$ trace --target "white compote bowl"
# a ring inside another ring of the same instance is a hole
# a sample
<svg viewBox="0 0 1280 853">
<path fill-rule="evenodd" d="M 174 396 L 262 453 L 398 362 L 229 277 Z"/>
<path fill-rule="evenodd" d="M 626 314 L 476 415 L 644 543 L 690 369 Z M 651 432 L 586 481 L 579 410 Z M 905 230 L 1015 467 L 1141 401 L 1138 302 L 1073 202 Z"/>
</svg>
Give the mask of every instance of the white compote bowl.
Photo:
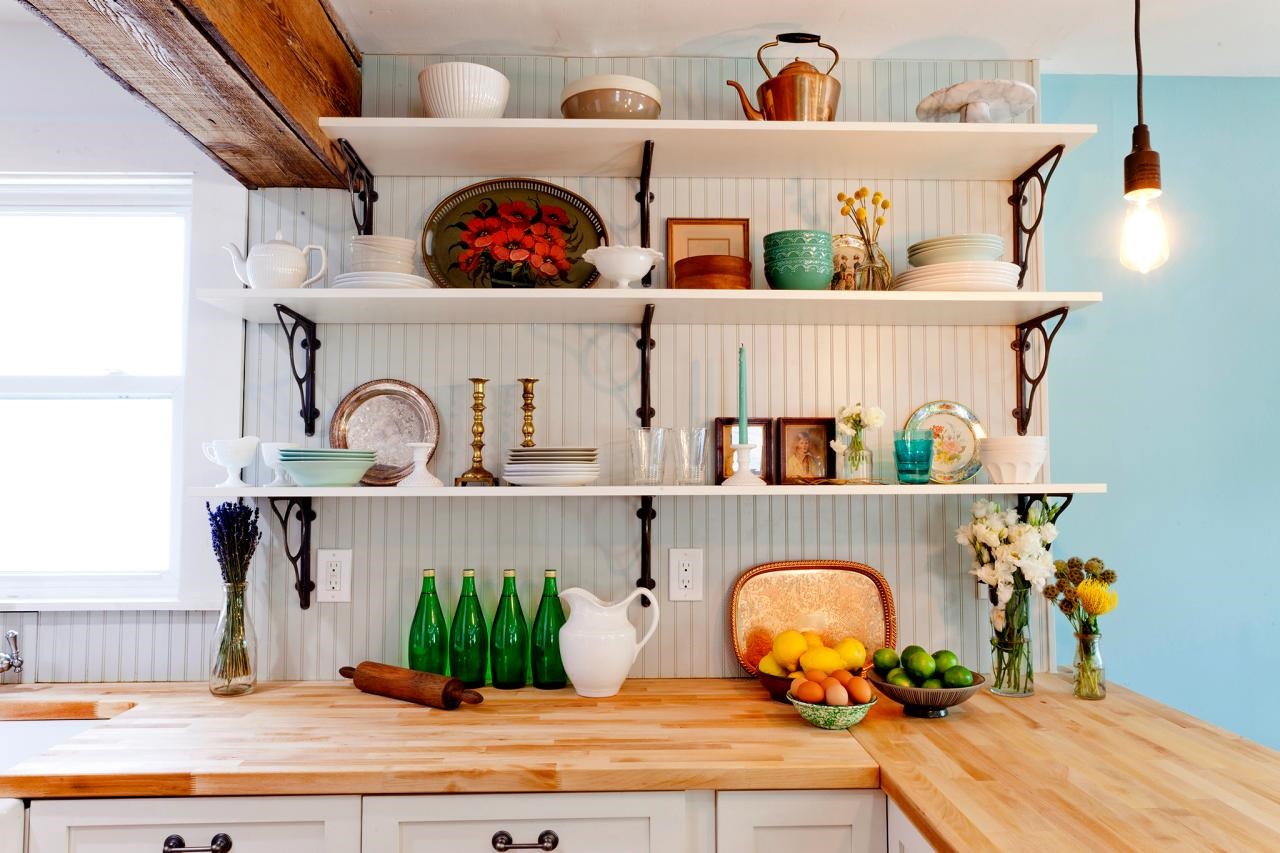
<svg viewBox="0 0 1280 853">
<path fill-rule="evenodd" d="M 226 470 L 227 478 L 224 482 L 218 484 L 215 488 L 245 488 L 247 484 L 240 479 L 240 471 L 251 462 L 258 446 L 259 440 L 256 436 L 246 436 L 234 439 L 213 440 L 202 444 L 202 451 L 207 459 L 216 465 L 222 466 Z"/>
<path fill-rule="evenodd" d="M 298 444 L 294 442 L 262 442 L 260 446 L 261 456 L 266 467 L 274 473 L 274 479 L 265 485 L 269 487 L 286 486 L 291 485 L 287 474 L 281 467 L 280 450 L 299 448 Z"/>
<path fill-rule="evenodd" d="M 406 442 L 405 446 L 411 449 L 413 456 L 414 468 L 409 474 L 398 482 L 396 486 L 407 487 L 440 487 L 445 485 L 427 469 L 427 460 L 436 446 L 436 442 Z"/>
<path fill-rule="evenodd" d="M 654 249 L 637 246 L 602 246 L 588 250 L 583 255 L 583 259 L 593 264 L 604 278 L 614 282 L 617 288 L 628 288 L 632 282 L 639 280 L 653 268 L 655 264 L 663 260 L 663 254 Z"/>
</svg>

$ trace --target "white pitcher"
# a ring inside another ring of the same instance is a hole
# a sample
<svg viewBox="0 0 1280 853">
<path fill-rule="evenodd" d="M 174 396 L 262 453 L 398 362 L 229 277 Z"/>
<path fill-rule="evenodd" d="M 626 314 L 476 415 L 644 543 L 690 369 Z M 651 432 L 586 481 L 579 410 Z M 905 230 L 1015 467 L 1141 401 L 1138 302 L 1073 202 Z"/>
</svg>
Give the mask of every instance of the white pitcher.
<svg viewBox="0 0 1280 853">
<path fill-rule="evenodd" d="M 570 607 L 570 615 L 559 635 L 561 659 L 567 674 L 579 696 L 598 698 L 613 696 L 619 691 L 641 649 L 655 633 L 659 620 L 659 613 L 656 599 L 647 589 L 640 588 L 618 603 L 606 603 L 582 588 L 569 588 L 560 593 L 559 598 Z M 636 632 L 627 615 L 627 607 L 638 596 L 644 596 L 651 604 L 652 623 L 640 641 L 636 642 Z"/>
</svg>

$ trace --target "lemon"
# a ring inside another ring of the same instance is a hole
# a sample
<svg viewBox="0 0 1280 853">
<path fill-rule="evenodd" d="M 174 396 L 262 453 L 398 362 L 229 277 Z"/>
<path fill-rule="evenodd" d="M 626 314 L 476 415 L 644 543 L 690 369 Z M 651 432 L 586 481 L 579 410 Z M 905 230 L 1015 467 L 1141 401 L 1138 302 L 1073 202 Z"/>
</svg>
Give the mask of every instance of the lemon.
<svg viewBox="0 0 1280 853">
<path fill-rule="evenodd" d="M 788 670 L 795 670 L 800 656 L 807 650 L 808 646 L 804 636 L 797 630 L 786 630 L 777 635 L 774 639 L 771 655 L 777 663 Z"/>
<path fill-rule="evenodd" d="M 793 672 L 787 677 L 793 680 L 805 680 L 805 673 L 801 670 L 797 670 Z"/>
<path fill-rule="evenodd" d="M 835 670 L 844 668 L 844 661 L 835 650 L 823 647 L 816 647 L 808 649 L 800 658 L 800 666 L 805 670 L 819 670 L 828 673 Z"/>
<path fill-rule="evenodd" d="M 767 674 L 782 677 L 786 677 L 787 673 L 774 657 L 771 653 L 762 658 L 758 665 L 758 669 Z"/>
<path fill-rule="evenodd" d="M 807 631 L 802 634 L 809 648 L 819 648 L 825 646 L 822 636 L 816 632 L 812 631 Z"/>
<path fill-rule="evenodd" d="M 864 666 L 867 656 L 867 651 L 863 643 L 855 638 L 849 637 L 842 640 L 835 646 L 835 650 L 844 661 L 846 668 L 851 671 L 857 670 Z"/>
</svg>

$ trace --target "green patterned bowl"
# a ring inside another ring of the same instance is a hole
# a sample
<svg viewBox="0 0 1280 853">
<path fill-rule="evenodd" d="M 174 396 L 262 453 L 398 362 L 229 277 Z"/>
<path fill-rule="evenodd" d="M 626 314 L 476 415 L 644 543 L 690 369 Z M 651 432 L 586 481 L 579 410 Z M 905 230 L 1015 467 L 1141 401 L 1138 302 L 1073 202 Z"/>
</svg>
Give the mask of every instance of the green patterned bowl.
<svg viewBox="0 0 1280 853">
<path fill-rule="evenodd" d="M 797 246 L 783 248 L 765 249 L 764 258 L 766 262 L 814 259 L 831 259 L 833 255 L 832 247 L 814 246 Z"/>
<path fill-rule="evenodd" d="M 765 276 L 772 289 L 782 290 L 821 290 L 830 288 L 834 274 L 834 268 L 831 259 L 820 261 L 794 261 L 769 263 L 765 267 Z"/>
<path fill-rule="evenodd" d="M 858 705 L 840 706 L 819 705 L 801 701 L 788 694 L 787 698 L 805 721 L 816 727 L 831 730 L 845 730 L 861 722 L 878 700 L 875 696 L 870 703 Z"/>
<path fill-rule="evenodd" d="M 766 250 L 777 248 L 800 246 L 826 246 L 829 250 L 832 244 L 830 232 L 811 230 L 794 229 L 774 232 L 764 235 L 763 244 Z"/>
</svg>

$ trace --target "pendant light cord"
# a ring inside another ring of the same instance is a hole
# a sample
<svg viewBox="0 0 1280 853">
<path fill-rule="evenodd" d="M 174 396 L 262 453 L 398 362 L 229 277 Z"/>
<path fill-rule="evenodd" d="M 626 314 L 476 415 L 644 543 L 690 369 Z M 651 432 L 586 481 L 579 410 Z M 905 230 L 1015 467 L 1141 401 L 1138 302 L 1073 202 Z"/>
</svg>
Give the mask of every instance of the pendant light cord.
<svg viewBox="0 0 1280 853">
<path fill-rule="evenodd" d="M 1143 109 L 1143 68 L 1140 23 L 1141 17 L 1140 0 L 1135 0 L 1134 32 L 1137 78 L 1137 117 L 1139 126 L 1144 124 Z"/>
</svg>

